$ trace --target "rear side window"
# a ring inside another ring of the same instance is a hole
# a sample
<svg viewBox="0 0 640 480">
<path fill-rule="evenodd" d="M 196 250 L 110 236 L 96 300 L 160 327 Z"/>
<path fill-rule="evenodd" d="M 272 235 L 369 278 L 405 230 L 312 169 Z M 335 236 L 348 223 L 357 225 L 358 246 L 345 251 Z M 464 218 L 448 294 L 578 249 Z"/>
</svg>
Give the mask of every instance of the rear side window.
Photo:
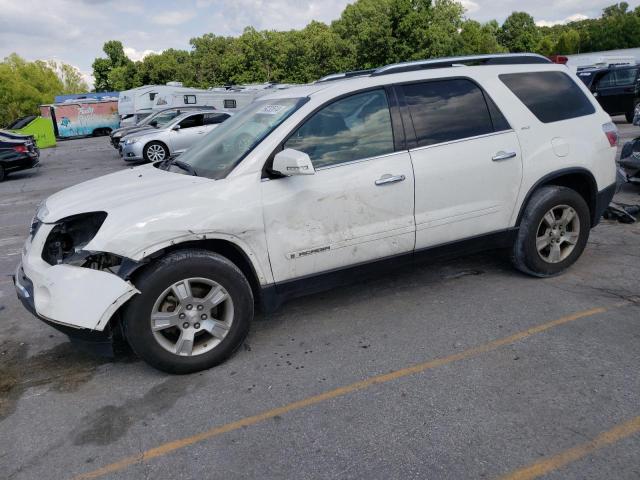
<svg viewBox="0 0 640 480">
<path fill-rule="evenodd" d="M 184 95 L 184 103 L 187 104 L 196 104 L 196 96 L 194 95 Z"/>
<path fill-rule="evenodd" d="M 405 85 L 401 87 L 408 105 L 415 130 L 418 147 L 420 147 L 482 135 L 509 128 L 508 124 L 496 106 L 491 102 L 498 127 L 495 131 L 489 108 L 482 92 L 477 85 L 467 79 L 453 79 Z"/>
<path fill-rule="evenodd" d="M 236 108 L 236 100 L 234 99 L 225 99 L 223 103 L 224 108 Z"/>
<path fill-rule="evenodd" d="M 500 79 L 539 120 L 544 123 L 550 123 L 588 115 L 595 113 L 595 108 L 583 92 L 568 75 L 562 72 L 550 71 L 546 72 L 537 72 L 506 74 L 499 75 Z"/>
</svg>

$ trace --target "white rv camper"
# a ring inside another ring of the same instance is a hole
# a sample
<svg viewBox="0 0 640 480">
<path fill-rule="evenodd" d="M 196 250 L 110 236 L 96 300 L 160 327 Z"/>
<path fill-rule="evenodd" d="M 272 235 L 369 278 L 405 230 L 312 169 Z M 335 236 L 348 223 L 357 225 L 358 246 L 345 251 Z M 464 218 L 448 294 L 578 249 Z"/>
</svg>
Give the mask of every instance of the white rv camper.
<svg viewBox="0 0 640 480">
<path fill-rule="evenodd" d="M 256 98 L 269 93 L 276 89 L 286 88 L 289 85 L 263 84 L 258 85 L 236 86 L 224 88 L 213 88 L 205 90 L 184 88 L 169 90 L 156 96 L 156 100 L 153 109 L 158 110 L 171 107 L 192 106 L 209 106 L 217 109 L 235 111 L 253 102 Z"/>
<path fill-rule="evenodd" d="M 178 82 L 169 82 L 165 85 L 147 85 L 120 92 L 118 99 L 118 112 L 122 126 L 134 125 L 153 112 L 153 108 L 156 101 L 156 97 L 167 92 L 172 92 L 182 87 L 182 83 Z"/>
</svg>

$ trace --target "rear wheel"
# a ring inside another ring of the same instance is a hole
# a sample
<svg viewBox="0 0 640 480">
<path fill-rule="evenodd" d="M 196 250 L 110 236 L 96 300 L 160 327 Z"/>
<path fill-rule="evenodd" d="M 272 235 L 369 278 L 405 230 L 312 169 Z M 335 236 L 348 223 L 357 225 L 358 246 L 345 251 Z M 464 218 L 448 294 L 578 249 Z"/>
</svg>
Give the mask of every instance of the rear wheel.
<svg viewBox="0 0 640 480">
<path fill-rule="evenodd" d="M 135 280 L 136 287 L 141 291 L 128 305 L 124 313 L 124 329 L 127 340 L 135 352 L 144 360 L 156 368 L 171 373 L 189 373 L 213 367 L 228 358 L 242 343 L 248 332 L 253 315 L 253 295 L 248 282 L 240 270 L 226 258 L 214 253 L 203 250 L 185 250 L 172 253 L 155 263 Z"/>
<path fill-rule="evenodd" d="M 168 149 L 165 145 L 160 142 L 154 141 L 156 142 L 151 142 L 144 147 L 143 154 L 145 161 L 150 162 L 156 162 L 165 160 L 169 157 L 169 153 Z"/>
<path fill-rule="evenodd" d="M 518 269 L 533 276 L 544 277 L 553 276 L 561 273 L 573 264 L 583 252 L 588 239 L 591 225 L 589 208 L 581 195 L 569 188 L 557 186 L 544 186 L 534 193 L 527 206 L 521 222 L 517 238 L 513 248 L 512 257 L 513 264 Z"/>
</svg>

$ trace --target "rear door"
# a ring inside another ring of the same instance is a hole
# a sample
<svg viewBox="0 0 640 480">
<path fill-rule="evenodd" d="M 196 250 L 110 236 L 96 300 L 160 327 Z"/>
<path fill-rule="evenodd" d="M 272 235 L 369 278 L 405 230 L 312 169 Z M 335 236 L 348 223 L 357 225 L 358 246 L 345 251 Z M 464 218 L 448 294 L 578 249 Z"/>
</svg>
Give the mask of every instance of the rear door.
<svg viewBox="0 0 640 480">
<path fill-rule="evenodd" d="M 405 125 L 413 125 L 413 144 L 410 152 L 415 178 L 416 250 L 501 230 L 508 228 L 521 183 L 522 161 L 518 138 L 490 97 L 474 82 L 467 78 L 454 78 L 401 85 L 397 87 L 402 103 L 406 103 Z"/>
<path fill-rule="evenodd" d="M 307 175 L 266 179 L 261 183 L 265 228 L 270 260 L 275 281 L 279 283 L 289 280 L 410 252 L 414 249 L 414 187 L 412 166 L 408 152 L 394 142 L 403 136 L 396 106 L 393 125 L 386 93 L 382 88 L 342 97 L 320 109 L 295 130 L 282 146 L 305 152 L 309 155 L 316 171 L 314 175 Z"/>
</svg>

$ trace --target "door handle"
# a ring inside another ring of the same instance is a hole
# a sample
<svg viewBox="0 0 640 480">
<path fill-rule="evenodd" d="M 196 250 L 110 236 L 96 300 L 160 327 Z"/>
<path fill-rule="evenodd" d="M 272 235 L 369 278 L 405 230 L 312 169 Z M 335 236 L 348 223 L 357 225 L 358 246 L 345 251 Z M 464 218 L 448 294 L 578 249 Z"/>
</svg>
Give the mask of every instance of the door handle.
<svg viewBox="0 0 640 480">
<path fill-rule="evenodd" d="M 507 160 L 513 158 L 517 156 L 516 152 L 509 152 L 501 151 L 492 157 L 493 162 L 494 161 L 500 161 Z"/>
<path fill-rule="evenodd" d="M 378 186 L 400 182 L 405 180 L 406 179 L 405 175 L 401 175 L 393 176 L 389 174 L 385 174 L 379 179 L 375 181 L 375 185 Z"/>
</svg>

